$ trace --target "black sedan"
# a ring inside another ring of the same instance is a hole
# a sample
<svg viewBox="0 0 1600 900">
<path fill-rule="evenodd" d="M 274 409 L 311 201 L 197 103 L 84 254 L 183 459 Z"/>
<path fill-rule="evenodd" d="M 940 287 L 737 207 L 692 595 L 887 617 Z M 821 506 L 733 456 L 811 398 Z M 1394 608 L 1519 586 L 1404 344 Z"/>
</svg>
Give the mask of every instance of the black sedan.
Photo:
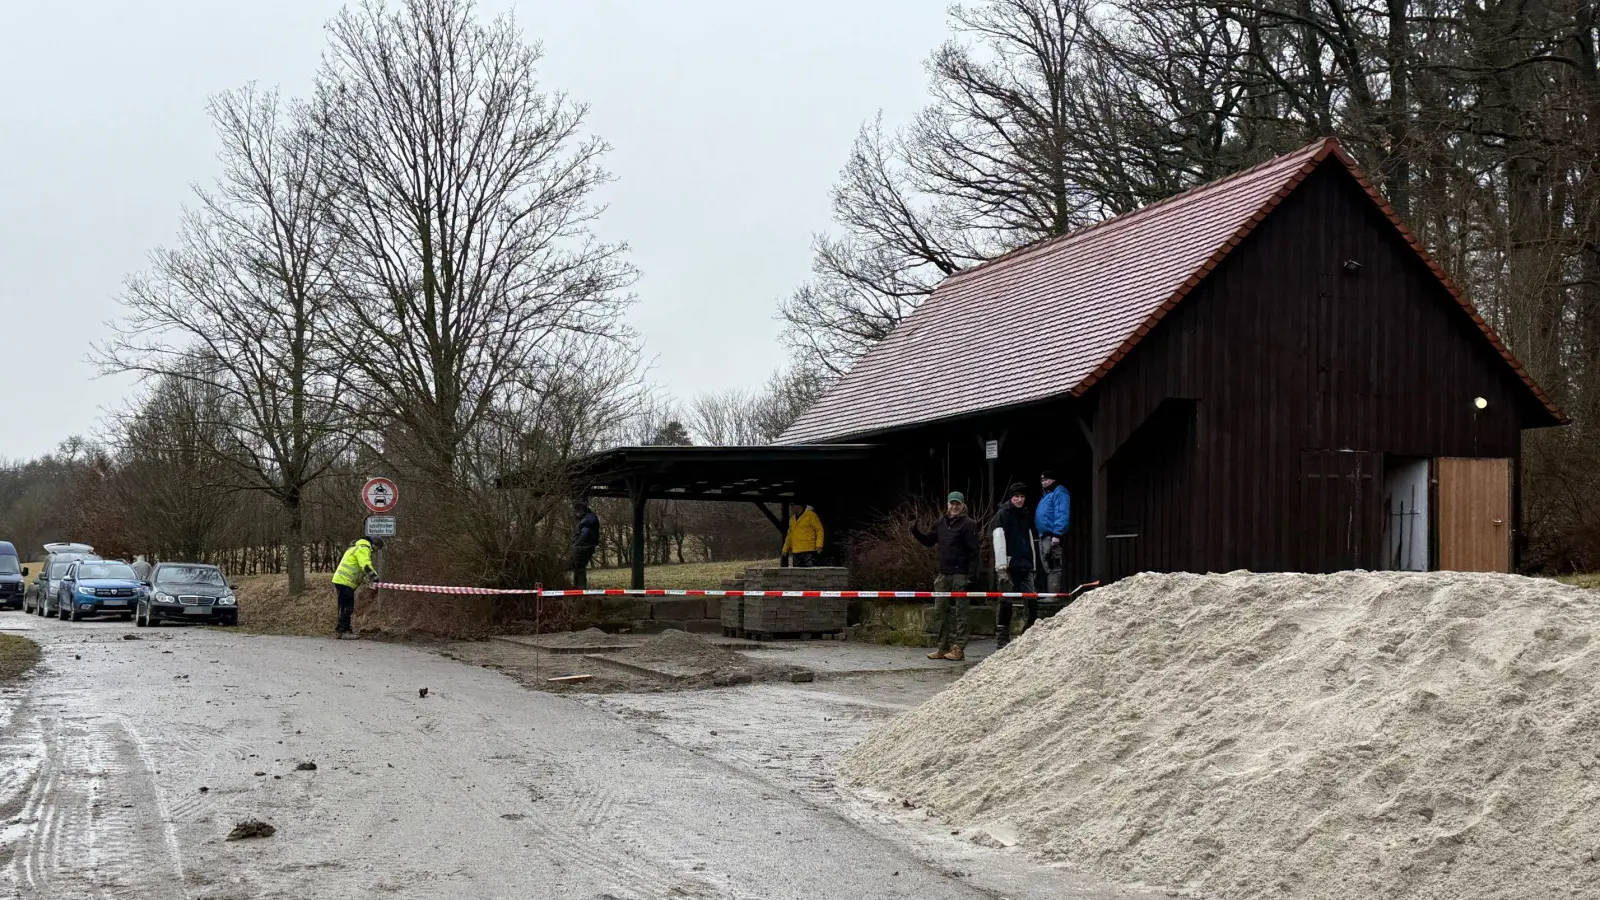
<svg viewBox="0 0 1600 900">
<path fill-rule="evenodd" d="M 217 566 L 194 563 L 161 563 L 154 567 L 143 587 L 135 613 L 135 624 L 140 627 L 158 626 L 165 621 L 177 621 L 228 626 L 238 625 L 238 609 L 236 595 Z"/>
</svg>

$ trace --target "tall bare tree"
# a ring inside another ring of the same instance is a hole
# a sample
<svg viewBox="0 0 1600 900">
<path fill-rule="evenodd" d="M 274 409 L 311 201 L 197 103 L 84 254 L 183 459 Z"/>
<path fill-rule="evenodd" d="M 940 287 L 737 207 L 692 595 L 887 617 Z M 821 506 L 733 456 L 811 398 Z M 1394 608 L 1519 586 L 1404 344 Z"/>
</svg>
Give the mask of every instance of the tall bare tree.
<svg viewBox="0 0 1600 900">
<path fill-rule="evenodd" d="M 281 504 L 287 520 L 288 571 L 292 590 L 304 589 L 304 501 L 308 487 L 325 474 L 355 436 L 355 427 L 336 402 L 347 383 L 346 367 L 328 340 L 327 322 L 334 284 L 332 266 L 339 247 L 338 236 L 327 226 L 329 190 L 322 167 L 323 137 L 302 106 L 282 103 L 274 93 L 248 88 L 214 97 L 208 108 L 222 146 L 223 173 L 211 190 L 197 190 L 198 205 L 185 214 L 176 247 L 155 251 L 148 273 L 130 279 L 117 337 L 99 350 L 107 371 L 133 372 L 162 383 L 185 382 L 220 398 L 210 409 L 225 411 L 225 419 L 199 435 L 217 438 L 209 452 L 223 462 L 228 488 L 266 492 Z"/>
<path fill-rule="evenodd" d="M 469 0 L 405 0 L 394 10 L 373 1 L 340 13 L 329 26 L 331 43 L 317 87 L 317 122 L 326 135 L 324 162 L 332 184 L 332 220 L 340 238 L 339 299 L 333 332 L 342 340 L 342 353 L 359 369 L 358 395 L 383 428 L 381 443 L 389 459 L 405 463 L 441 487 L 464 478 L 459 458 L 468 436 L 529 373 L 561 365 L 564 337 L 584 334 L 624 344 L 628 335 L 621 318 L 634 272 L 624 259 L 625 245 L 599 241 L 590 231 L 600 211 L 592 194 L 609 177 L 599 164 L 607 145 L 583 133 L 586 108 L 541 90 L 536 76 L 541 49 L 526 42 L 509 16 L 481 22 Z"/>
</svg>

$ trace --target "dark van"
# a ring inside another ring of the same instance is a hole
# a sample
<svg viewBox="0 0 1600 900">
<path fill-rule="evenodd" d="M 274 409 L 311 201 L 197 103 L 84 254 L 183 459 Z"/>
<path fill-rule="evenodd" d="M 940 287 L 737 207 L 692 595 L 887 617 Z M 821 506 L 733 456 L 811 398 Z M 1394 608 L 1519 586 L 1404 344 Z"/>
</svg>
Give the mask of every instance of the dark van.
<svg viewBox="0 0 1600 900">
<path fill-rule="evenodd" d="M 28 570 L 21 566 L 17 551 L 11 542 L 0 541 L 0 609 L 22 609 L 25 589 L 25 576 Z"/>
</svg>

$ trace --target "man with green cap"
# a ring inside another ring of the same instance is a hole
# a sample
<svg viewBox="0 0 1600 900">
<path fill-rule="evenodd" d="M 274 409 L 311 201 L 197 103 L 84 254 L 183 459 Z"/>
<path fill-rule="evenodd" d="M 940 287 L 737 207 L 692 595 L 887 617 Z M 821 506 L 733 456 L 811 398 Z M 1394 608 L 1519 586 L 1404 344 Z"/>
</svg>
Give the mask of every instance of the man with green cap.
<svg viewBox="0 0 1600 900">
<path fill-rule="evenodd" d="M 925 533 L 916 523 L 911 526 L 912 535 L 923 545 L 937 547 L 938 573 L 934 582 L 934 592 L 964 592 L 980 566 L 979 535 L 977 523 L 967 515 L 963 493 L 952 492 L 947 496 L 947 514 L 939 519 L 930 533 Z M 969 598 L 942 597 L 936 600 L 935 617 L 939 623 L 939 647 L 927 658 L 957 661 L 964 658 L 964 647 L 969 637 Z"/>
</svg>

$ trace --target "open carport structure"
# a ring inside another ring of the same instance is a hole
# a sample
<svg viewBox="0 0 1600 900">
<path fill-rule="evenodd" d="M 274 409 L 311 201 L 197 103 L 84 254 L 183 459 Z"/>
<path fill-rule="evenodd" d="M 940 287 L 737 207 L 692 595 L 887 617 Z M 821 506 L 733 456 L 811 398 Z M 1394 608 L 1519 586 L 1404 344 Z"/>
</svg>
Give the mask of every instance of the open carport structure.
<svg viewBox="0 0 1600 900">
<path fill-rule="evenodd" d="M 870 480 L 878 447 L 871 444 L 806 444 L 736 447 L 654 446 L 622 447 L 580 458 L 569 471 L 569 478 L 589 496 L 625 498 L 632 502 L 632 588 L 644 588 L 645 509 L 649 500 L 692 500 L 754 503 L 782 533 L 786 526 L 789 504 L 796 500 L 826 505 Z"/>
</svg>

